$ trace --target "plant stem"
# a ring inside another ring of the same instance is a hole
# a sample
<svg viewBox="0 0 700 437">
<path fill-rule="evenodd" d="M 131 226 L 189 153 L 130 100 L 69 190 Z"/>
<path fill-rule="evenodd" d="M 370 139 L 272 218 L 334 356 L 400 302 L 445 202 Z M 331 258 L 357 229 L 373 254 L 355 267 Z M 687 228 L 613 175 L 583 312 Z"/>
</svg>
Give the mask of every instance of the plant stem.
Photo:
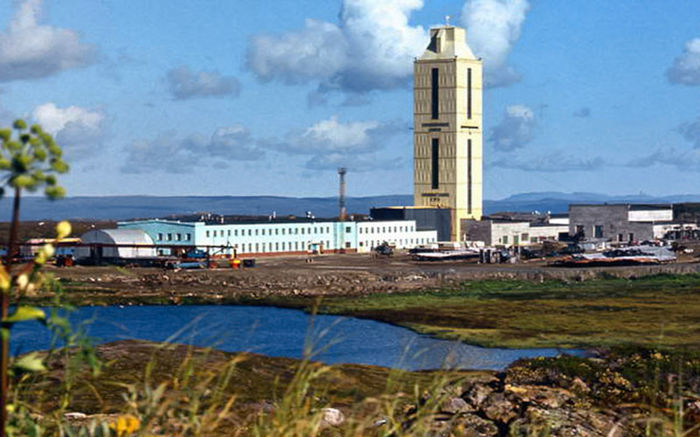
<svg viewBox="0 0 700 437">
<path fill-rule="evenodd" d="M 9 391 L 8 386 L 9 346 L 9 335 L 3 335 L 0 353 L 0 437 L 5 437 L 5 431 L 7 420 L 7 408 Z M 21 191 L 19 187 L 15 187 L 15 192 L 13 204 L 13 211 L 6 260 L 6 269 L 11 279 L 11 267 L 15 256 L 17 252 L 17 236 L 19 224 L 20 200 Z M 6 318 L 8 314 L 10 297 L 9 292 L 0 293 L 0 314 L 2 319 Z"/>
</svg>

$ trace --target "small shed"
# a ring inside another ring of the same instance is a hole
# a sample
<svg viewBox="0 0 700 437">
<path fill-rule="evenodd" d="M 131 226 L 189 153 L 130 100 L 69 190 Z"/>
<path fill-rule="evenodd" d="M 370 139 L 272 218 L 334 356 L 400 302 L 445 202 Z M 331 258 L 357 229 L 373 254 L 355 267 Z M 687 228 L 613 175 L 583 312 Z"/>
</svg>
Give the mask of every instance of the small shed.
<svg viewBox="0 0 700 437">
<path fill-rule="evenodd" d="M 82 245 L 75 250 L 75 255 L 78 260 L 89 258 L 96 262 L 104 260 L 147 258 L 156 257 L 156 252 L 153 241 L 147 233 L 141 230 L 135 229 L 104 229 L 100 230 L 92 230 L 86 233 L 81 236 Z"/>
</svg>

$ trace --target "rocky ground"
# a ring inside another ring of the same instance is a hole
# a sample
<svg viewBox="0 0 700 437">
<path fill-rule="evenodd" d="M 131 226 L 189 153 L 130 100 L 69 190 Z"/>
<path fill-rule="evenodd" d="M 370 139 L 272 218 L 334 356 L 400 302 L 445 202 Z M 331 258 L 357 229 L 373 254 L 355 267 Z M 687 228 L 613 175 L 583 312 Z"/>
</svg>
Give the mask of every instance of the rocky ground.
<svg viewBox="0 0 700 437">
<path fill-rule="evenodd" d="M 271 296 L 359 296 L 380 293 L 395 293 L 450 286 L 468 280 L 491 279 L 520 279 L 534 281 L 553 279 L 584 281 L 589 279 L 619 277 L 623 278 L 638 277 L 662 273 L 700 273 L 700 264 L 691 259 L 686 262 L 654 266 L 618 267 L 578 269 L 551 267 L 540 261 L 515 264 L 481 265 L 470 263 L 418 263 L 405 256 L 378 258 L 356 255 L 323 255 L 308 259 L 304 257 L 263 258 L 258 260 L 257 267 L 240 270 L 225 268 L 205 270 L 168 270 L 152 268 L 83 267 L 55 268 L 51 270 L 67 290 L 66 298 L 78 304 L 199 303 L 216 303 L 237 302 L 244 298 L 256 299 Z"/>
<path fill-rule="evenodd" d="M 202 435 L 246 435 L 285 425 L 278 422 L 290 414 L 299 422 L 318 416 L 325 431 L 313 435 L 414 436 L 652 436 L 675 435 L 697 436 L 700 420 L 700 355 L 674 355 L 647 350 L 605 352 L 596 358 L 561 357 L 518 361 L 503 372 L 398 372 L 372 366 L 332 366 L 319 371 L 323 366 L 287 359 L 235 354 L 178 346 L 163 348 L 151 343 L 128 341 L 100 345 L 96 354 L 107 364 L 98 377 L 83 369 L 74 375 L 73 396 L 62 416 L 78 427 L 93 418 L 109 420 L 116 415 L 128 413 L 140 418 L 144 426 L 162 435 L 177 434 L 187 427 L 178 411 L 184 407 L 191 415 L 220 410 L 214 399 L 225 399 L 235 395 L 235 402 L 225 418 Z M 59 384 L 37 383 L 33 391 L 23 391 L 25 400 L 38 408 L 56 406 L 49 400 L 58 398 Z M 160 415 L 149 418 L 148 392 L 162 385 L 164 389 L 157 401 L 168 406 Z M 66 369 L 60 356 L 50 361 L 50 370 L 42 381 L 60 380 Z M 221 373 L 235 362 L 229 379 L 217 385 L 207 375 Z M 208 381 L 208 394 L 199 392 L 202 381 Z M 188 372 L 183 372 L 183 363 L 189 363 Z M 300 392 L 288 388 L 303 385 Z M 289 395 L 297 400 L 290 404 Z M 192 411 L 192 402 L 199 406 Z"/>
</svg>

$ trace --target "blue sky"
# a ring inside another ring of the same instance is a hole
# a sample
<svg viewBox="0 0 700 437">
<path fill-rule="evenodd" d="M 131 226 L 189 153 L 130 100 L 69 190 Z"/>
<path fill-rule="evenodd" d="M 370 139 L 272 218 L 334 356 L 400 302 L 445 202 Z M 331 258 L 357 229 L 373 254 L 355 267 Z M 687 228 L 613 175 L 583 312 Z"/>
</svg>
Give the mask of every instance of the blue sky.
<svg viewBox="0 0 700 437">
<path fill-rule="evenodd" d="M 69 195 L 244 195 L 333 196 L 337 189 L 336 167 L 348 166 L 348 193 L 355 196 L 412 192 L 411 81 L 412 59 L 427 46 L 426 31 L 450 14 L 452 23 L 467 27 L 468 43 L 484 60 L 489 87 L 485 92 L 485 197 L 494 199 L 529 191 L 583 191 L 616 194 L 700 194 L 700 1 L 622 1 L 596 0 L 561 2 L 534 0 L 325 0 L 265 1 L 20 0 L 0 2 L 0 124 L 19 116 L 43 123 L 64 147 L 73 171 L 63 179 Z"/>
</svg>

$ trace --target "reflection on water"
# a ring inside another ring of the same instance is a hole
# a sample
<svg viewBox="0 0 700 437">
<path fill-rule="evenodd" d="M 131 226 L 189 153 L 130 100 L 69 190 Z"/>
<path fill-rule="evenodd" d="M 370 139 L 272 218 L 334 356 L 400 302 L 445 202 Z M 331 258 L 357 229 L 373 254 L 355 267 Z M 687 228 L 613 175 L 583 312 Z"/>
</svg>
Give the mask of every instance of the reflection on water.
<svg viewBox="0 0 700 437">
<path fill-rule="evenodd" d="M 280 357 L 301 358 L 305 347 L 313 351 L 312 358 L 329 364 L 340 363 L 368 364 L 412 370 L 441 368 L 478 369 L 502 369 L 519 358 L 557 355 L 560 351 L 553 349 L 508 349 L 482 348 L 453 341 L 434 339 L 403 328 L 375 321 L 340 316 L 318 315 L 312 317 L 302 311 L 269 307 L 235 306 L 147 306 L 125 307 L 82 307 L 70 316 L 74 324 L 85 321 L 87 333 L 101 342 L 128 339 L 138 339 L 162 342 L 167 341 L 213 347 L 227 351 L 245 351 Z M 11 349 L 16 353 L 49 348 L 51 338 L 46 329 L 37 324 L 17 324 L 12 331 Z"/>
</svg>

